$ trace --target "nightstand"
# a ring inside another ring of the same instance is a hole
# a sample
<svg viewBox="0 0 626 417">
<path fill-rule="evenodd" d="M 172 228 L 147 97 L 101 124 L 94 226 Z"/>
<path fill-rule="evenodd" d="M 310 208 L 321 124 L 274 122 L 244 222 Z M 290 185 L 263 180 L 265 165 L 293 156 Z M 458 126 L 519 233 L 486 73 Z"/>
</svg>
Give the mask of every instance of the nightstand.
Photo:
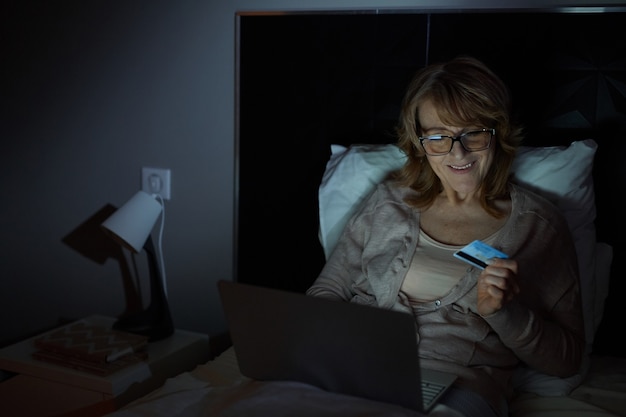
<svg viewBox="0 0 626 417">
<path fill-rule="evenodd" d="M 207 335 L 177 329 L 171 337 L 151 343 L 147 346 L 148 357 L 145 361 L 131 365 L 108 376 L 100 376 L 66 367 L 34 359 L 32 355 L 35 350 L 34 341 L 38 336 L 23 341 L 7 347 L 0 349 L 0 369 L 18 374 L 0 383 L 0 407 L 2 415 L 17 417 L 82 416 L 96 416 L 111 412 L 159 387 L 169 378 L 190 370 L 209 359 L 209 339 Z M 92 316 L 85 319 L 93 324 L 111 326 L 116 319 L 100 316 Z"/>
</svg>

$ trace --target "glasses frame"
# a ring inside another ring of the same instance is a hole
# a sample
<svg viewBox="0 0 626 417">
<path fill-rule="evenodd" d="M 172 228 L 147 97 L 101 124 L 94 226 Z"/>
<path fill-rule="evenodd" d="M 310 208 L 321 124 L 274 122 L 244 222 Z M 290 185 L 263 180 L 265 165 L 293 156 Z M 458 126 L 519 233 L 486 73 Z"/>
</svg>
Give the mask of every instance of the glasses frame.
<svg viewBox="0 0 626 417">
<path fill-rule="evenodd" d="M 496 132 L 495 133 L 495 128 L 483 128 L 479 129 L 476 129 L 465 132 L 455 137 L 447 135 L 436 135 L 422 136 L 418 137 L 419 142 L 422 148 L 427 155 L 432 156 L 440 156 L 449 154 L 452 150 L 455 142 L 459 142 L 465 151 L 470 152 L 474 152 L 489 149 Z M 467 149 L 463 142 L 463 138 L 470 134 L 478 132 L 489 132 L 491 135 L 489 141 L 486 146 L 479 149 Z M 440 140 L 444 138 L 449 138 L 452 140 L 450 148 L 447 152 L 437 153 L 429 153 L 426 149 L 423 142 L 425 140 Z"/>
</svg>

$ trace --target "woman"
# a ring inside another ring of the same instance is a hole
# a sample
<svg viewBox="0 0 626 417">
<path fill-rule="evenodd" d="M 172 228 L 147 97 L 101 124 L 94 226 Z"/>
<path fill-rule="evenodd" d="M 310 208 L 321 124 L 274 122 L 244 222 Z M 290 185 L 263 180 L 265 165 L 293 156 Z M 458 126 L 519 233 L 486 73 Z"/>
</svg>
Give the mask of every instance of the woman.
<svg viewBox="0 0 626 417">
<path fill-rule="evenodd" d="M 509 92 L 502 81 L 481 62 L 470 57 L 459 57 L 449 62 L 426 67 L 414 77 L 404 98 L 398 130 L 399 146 L 408 156 L 406 164 L 394 177 L 380 184 L 347 224 L 335 249 L 307 294 L 343 300 L 411 313 L 416 319 L 421 362 L 424 367 L 456 373 L 459 377 L 454 389 L 447 394 L 443 403 L 467 416 L 506 416 L 512 392 L 510 381 L 513 369 L 522 363 L 546 374 L 567 377 L 578 372 L 584 349 L 584 334 L 576 252 L 566 221 L 552 203 L 508 181 L 509 171 L 521 138 L 521 130 L 512 122 Z M 507 259 L 492 258 L 482 271 L 454 257 L 453 253 L 474 240 L 481 240 L 510 255 Z"/>
</svg>

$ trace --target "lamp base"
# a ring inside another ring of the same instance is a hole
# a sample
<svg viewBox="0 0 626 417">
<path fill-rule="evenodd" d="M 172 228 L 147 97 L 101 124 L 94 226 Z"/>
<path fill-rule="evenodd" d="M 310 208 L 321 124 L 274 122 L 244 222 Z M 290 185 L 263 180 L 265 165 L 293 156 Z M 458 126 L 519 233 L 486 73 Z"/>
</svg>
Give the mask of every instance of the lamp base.
<svg viewBox="0 0 626 417">
<path fill-rule="evenodd" d="M 170 336 L 174 333 L 174 329 L 172 321 L 168 310 L 165 317 L 160 317 L 154 309 L 148 308 L 149 309 L 118 319 L 113 325 L 114 329 L 140 335 L 147 336 L 149 342 L 152 342 L 164 339 Z"/>
</svg>

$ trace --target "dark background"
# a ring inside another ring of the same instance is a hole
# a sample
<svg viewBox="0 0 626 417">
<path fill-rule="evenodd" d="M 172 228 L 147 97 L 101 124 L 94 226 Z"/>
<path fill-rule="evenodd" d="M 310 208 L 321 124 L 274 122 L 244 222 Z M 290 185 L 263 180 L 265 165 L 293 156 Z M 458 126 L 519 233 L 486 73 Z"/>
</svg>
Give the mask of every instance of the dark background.
<svg viewBox="0 0 626 417">
<path fill-rule="evenodd" d="M 610 293 L 593 351 L 622 356 L 626 353 L 626 342 L 618 342 L 615 333 L 620 331 L 623 312 L 619 305 L 624 289 L 624 267 L 618 256 L 626 250 L 625 221 L 618 203 L 626 190 L 626 165 L 620 159 L 626 152 L 626 17 L 624 13 L 566 13 L 542 10 L 527 12 L 468 11 L 427 13 L 365 14 L 308 14 L 240 16 L 238 168 L 238 193 L 236 279 L 243 282 L 304 292 L 317 276 L 325 260 L 318 239 L 318 208 L 317 191 L 332 144 L 395 142 L 394 129 L 404 91 L 414 72 L 428 63 L 449 59 L 460 54 L 474 55 L 492 67 L 511 88 L 516 114 L 527 130 L 525 145 L 565 145 L 575 140 L 594 138 L 599 145 L 594 166 L 594 178 L 597 207 L 597 239 L 613 246 L 614 252 Z"/>
</svg>

